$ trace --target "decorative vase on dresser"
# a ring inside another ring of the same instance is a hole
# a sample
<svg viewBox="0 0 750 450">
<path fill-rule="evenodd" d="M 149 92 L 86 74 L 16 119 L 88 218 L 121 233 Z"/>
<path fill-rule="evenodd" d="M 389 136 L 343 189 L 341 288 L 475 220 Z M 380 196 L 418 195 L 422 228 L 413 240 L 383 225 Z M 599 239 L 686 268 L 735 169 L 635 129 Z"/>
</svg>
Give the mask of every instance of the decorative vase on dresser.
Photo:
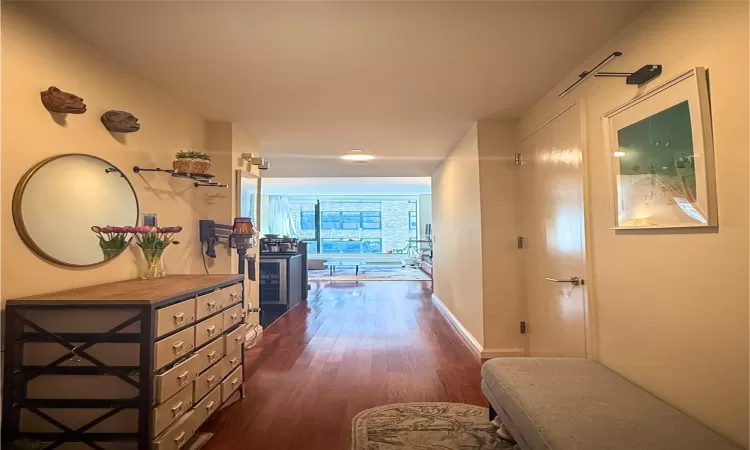
<svg viewBox="0 0 750 450">
<path fill-rule="evenodd" d="M 245 396 L 242 388 L 244 355 L 242 349 L 246 334 L 243 322 L 243 275 L 175 275 L 153 280 L 130 280 L 11 300 L 6 302 L 6 314 L 2 431 L 3 446 L 19 439 L 50 443 L 50 448 L 66 443 L 76 442 L 83 447 L 101 449 L 117 441 L 117 447 L 144 450 L 177 450 L 186 446 L 202 423 L 222 406 Z"/>
</svg>

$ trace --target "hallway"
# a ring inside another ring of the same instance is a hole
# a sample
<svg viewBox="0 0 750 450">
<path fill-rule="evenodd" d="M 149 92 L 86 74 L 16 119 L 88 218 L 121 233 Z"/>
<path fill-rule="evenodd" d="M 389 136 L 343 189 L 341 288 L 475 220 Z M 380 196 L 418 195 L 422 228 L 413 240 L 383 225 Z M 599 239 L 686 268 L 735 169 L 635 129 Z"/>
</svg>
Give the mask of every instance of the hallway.
<svg viewBox="0 0 750 450">
<path fill-rule="evenodd" d="M 362 410 L 383 404 L 418 401 L 446 401 L 486 405 L 480 390 L 480 362 L 431 301 L 430 282 L 375 282 L 365 283 L 334 282 L 314 284 L 307 305 L 301 304 L 268 328 L 259 346 L 248 351 L 245 375 L 246 399 L 218 413 L 206 424 L 205 431 L 216 433 L 205 448 L 211 450 L 227 448 L 333 450 L 349 448 L 351 418 Z"/>
</svg>

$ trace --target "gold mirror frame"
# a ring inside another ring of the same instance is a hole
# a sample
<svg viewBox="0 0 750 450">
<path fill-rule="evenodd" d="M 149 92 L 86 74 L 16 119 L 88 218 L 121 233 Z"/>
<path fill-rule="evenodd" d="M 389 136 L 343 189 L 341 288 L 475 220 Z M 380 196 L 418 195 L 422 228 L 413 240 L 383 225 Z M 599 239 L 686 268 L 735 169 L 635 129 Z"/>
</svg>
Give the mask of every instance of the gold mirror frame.
<svg viewBox="0 0 750 450">
<path fill-rule="evenodd" d="M 136 227 L 140 216 L 140 207 L 137 193 L 134 187 L 122 170 L 110 162 L 97 156 L 81 153 L 68 153 L 54 156 L 43 160 L 35 165 L 24 174 L 16 186 L 12 201 L 12 214 L 15 227 L 25 245 L 30 249 L 38 256 L 50 262 L 67 267 L 86 268 L 100 266 L 113 260 L 120 256 L 129 246 L 133 239 L 132 235 L 123 249 L 115 257 L 91 264 L 75 264 L 63 261 L 51 256 L 43 250 L 34 242 L 24 224 L 21 208 L 21 202 L 26 188 L 30 180 L 42 167 L 51 162 L 61 158 L 72 156 L 83 156 L 92 158 L 102 162 L 117 170 L 128 184 L 132 191 L 134 196 L 136 207 Z"/>
</svg>

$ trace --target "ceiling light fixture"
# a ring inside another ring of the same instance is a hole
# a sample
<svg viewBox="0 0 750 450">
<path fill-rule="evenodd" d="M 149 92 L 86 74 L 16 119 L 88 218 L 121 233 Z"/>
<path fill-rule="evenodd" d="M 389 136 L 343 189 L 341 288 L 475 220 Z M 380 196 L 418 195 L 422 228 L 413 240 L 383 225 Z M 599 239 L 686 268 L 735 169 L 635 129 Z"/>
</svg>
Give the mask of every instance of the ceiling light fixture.
<svg viewBox="0 0 750 450">
<path fill-rule="evenodd" d="M 343 155 L 341 158 L 348 161 L 357 162 L 366 162 L 375 159 L 375 156 L 370 154 L 366 154 L 360 149 L 351 149 L 349 154 Z"/>
</svg>

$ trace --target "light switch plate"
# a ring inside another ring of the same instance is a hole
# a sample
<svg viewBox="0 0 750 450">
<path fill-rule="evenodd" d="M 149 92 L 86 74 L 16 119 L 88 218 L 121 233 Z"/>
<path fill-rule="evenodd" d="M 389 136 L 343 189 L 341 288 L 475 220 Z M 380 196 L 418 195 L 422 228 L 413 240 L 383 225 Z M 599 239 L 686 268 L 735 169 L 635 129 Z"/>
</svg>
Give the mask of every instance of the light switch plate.
<svg viewBox="0 0 750 450">
<path fill-rule="evenodd" d="M 157 227 L 158 225 L 158 215 L 155 213 L 143 213 L 142 216 L 142 221 L 143 225 L 153 227 Z"/>
</svg>

